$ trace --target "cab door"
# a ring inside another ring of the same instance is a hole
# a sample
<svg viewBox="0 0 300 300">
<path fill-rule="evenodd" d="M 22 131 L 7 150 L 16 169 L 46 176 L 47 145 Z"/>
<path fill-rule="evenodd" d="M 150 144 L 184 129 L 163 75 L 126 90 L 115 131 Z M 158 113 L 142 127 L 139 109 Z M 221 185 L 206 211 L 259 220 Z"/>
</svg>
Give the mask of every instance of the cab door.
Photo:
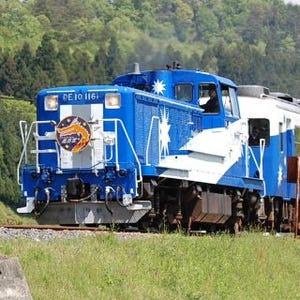
<svg viewBox="0 0 300 300">
<path fill-rule="evenodd" d="M 232 87 L 225 85 L 221 85 L 221 100 L 223 105 L 224 113 L 225 127 L 229 123 L 235 122 L 236 120 L 240 119 L 240 115 L 238 105 L 236 93 L 236 89 Z"/>
</svg>

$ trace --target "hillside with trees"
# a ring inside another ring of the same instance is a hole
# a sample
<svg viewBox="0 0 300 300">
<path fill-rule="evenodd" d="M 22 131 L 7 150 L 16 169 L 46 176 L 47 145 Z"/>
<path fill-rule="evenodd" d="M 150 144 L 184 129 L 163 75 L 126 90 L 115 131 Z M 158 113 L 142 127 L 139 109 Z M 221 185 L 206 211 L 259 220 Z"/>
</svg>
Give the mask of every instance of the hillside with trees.
<svg viewBox="0 0 300 300">
<path fill-rule="evenodd" d="M 273 91 L 279 91 L 288 93 L 300 99 L 300 6 L 284 5 L 283 0 L 126 0 L 22 0 L 0 0 L 0 99 L 1 103 L 0 134 L 0 200 L 19 200 L 19 188 L 17 184 L 16 169 L 21 150 L 21 139 L 19 131 L 19 120 L 33 120 L 35 108 L 32 103 L 12 99 L 34 100 L 35 96 L 40 89 L 54 86 L 82 84 L 101 84 L 108 83 L 117 75 L 124 72 L 132 71 L 134 62 L 139 62 L 142 69 L 162 68 L 176 60 L 185 68 L 199 69 L 231 78 L 238 84 L 260 84 L 268 87 Z"/>
<path fill-rule="evenodd" d="M 175 60 L 180 62 L 184 68 L 196 68 L 231 78 L 238 84 L 258 84 L 267 86 L 273 91 L 287 92 L 300 99 L 300 18 L 300 6 L 286 5 L 283 0 L 155 0 L 150 1 L 140 0 L 56 0 L 9 0 L 0 2 L 0 94 L 23 99 L 33 99 L 39 89 L 52 86 L 82 84 L 96 84 L 109 83 L 116 74 L 133 70 L 133 62 L 139 62 L 142 69 L 161 68 Z"/>
<path fill-rule="evenodd" d="M 27 101 L 14 100 L 8 97 L 4 97 L 0 96 L 1 107 L 0 112 L 0 201 L 5 201 L 3 202 L 20 200 L 20 187 L 17 181 L 17 166 L 22 149 L 22 143 L 20 134 L 19 123 L 20 120 L 25 120 L 31 123 L 35 118 L 35 108 L 34 104 Z"/>
</svg>

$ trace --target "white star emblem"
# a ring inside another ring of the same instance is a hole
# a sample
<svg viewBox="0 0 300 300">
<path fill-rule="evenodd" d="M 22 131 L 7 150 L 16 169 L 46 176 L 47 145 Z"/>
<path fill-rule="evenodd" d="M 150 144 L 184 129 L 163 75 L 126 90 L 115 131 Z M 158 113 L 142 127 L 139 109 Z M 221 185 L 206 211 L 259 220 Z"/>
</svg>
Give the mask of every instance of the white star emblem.
<svg viewBox="0 0 300 300">
<path fill-rule="evenodd" d="M 168 155 L 169 151 L 168 146 L 169 141 L 170 143 L 169 131 L 170 129 L 170 125 L 168 123 L 169 116 L 168 115 L 165 108 L 164 109 L 162 113 L 161 111 L 161 120 L 159 124 L 159 139 L 160 143 L 161 155 L 164 156 Z"/>
<path fill-rule="evenodd" d="M 278 171 L 278 179 L 277 177 L 278 182 L 278 186 L 280 186 L 282 182 L 283 178 L 283 172 L 282 167 L 280 164 Z"/>
<path fill-rule="evenodd" d="M 158 80 L 154 82 L 152 86 L 152 91 L 156 94 L 161 95 L 159 94 L 163 95 L 163 93 L 166 89 L 165 86 L 166 86 L 163 82 L 163 81 Z"/>
</svg>

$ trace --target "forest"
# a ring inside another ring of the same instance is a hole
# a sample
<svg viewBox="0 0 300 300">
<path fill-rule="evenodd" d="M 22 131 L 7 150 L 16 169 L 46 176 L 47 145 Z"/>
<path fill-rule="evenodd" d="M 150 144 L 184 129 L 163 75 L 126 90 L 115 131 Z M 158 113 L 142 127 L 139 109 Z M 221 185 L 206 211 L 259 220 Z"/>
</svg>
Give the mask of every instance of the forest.
<svg viewBox="0 0 300 300">
<path fill-rule="evenodd" d="M 22 0 L 5 0 L 0 2 L 0 95 L 12 96 L 17 99 L 28 99 L 33 100 L 40 89 L 54 86 L 84 84 L 100 84 L 109 83 L 116 75 L 133 70 L 133 64 L 138 61 L 142 69 L 163 68 L 174 61 L 179 61 L 184 68 L 202 70 L 230 78 L 238 84 L 257 84 L 266 86 L 272 90 L 288 93 L 300 99 L 300 17 L 300 6 L 288 5 L 282 0 L 144 0 Z"/>
<path fill-rule="evenodd" d="M 230 78 L 237 84 L 259 84 L 270 88 L 274 92 L 278 91 L 287 93 L 300 99 L 300 6 L 286 5 L 283 0 L 92 0 L 1 0 L 0 5 L 0 98 L 1 104 L 0 117 L 0 200 L 5 202 L 18 201 L 20 190 L 17 181 L 16 167 L 21 153 L 22 143 L 19 131 L 19 120 L 33 121 L 35 117 L 34 98 L 40 89 L 57 86 L 81 84 L 107 84 L 118 74 L 133 71 L 134 62 L 140 63 L 140 69 L 163 68 L 175 61 L 180 62 L 183 68 L 202 70 Z"/>
</svg>

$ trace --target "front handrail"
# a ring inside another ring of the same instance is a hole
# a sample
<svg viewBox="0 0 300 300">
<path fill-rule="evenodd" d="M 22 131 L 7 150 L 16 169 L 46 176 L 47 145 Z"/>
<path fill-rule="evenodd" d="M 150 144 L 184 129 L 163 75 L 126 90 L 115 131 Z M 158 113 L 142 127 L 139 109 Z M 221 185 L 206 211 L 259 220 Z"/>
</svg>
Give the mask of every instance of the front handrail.
<svg viewBox="0 0 300 300">
<path fill-rule="evenodd" d="M 28 131 L 27 125 L 27 121 L 23 120 L 21 120 L 20 122 L 19 120 L 19 125 L 21 133 L 22 145 L 23 148 L 25 144 L 25 139 L 27 135 L 27 129 Z M 25 157 L 25 162 L 26 164 L 28 160 L 27 157 L 27 152 L 26 150 Z"/>
<path fill-rule="evenodd" d="M 22 137 L 22 141 L 23 147 L 20 157 L 17 167 L 17 181 L 18 185 L 21 185 L 20 178 L 20 169 L 24 158 L 26 165 L 28 161 L 27 154 L 27 147 L 29 140 L 30 137 L 32 133 L 33 127 L 36 126 L 36 133 L 37 131 L 37 125 L 42 124 L 46 124 L 55 122 L 52 120 L 48 120 L 46 121 L 33 121 L 30 126 L 28 133 L 27 130 L 27 125 L 26 121 L 20 121 L 21 133 Z M 38 163 L 38 155 L 36 155 L 36 167 L 37 171 L 39 170 Z M 26 127 L 25 133 L 23 130 L 23 125 L 21 124 L 26 124 L 25 129 Z M 36 138 L 36 149 L 38 149 L 38 141 Z"/>
<path fill-rule="evenodd" d="M 265 139 L 260 139 L 259 142 L 259 164 L 258 162 L 251 147 L 249 145 L 247 149 L 249 150 L 252 158 L 257 169 L 259 173 L 259 178 L 263 183 L 264 193 L 263 197 L 266 193 L 266 186 L 263 171 L 263 162 L 264 158 L 265 146 L 266 142 Z M 249 169 L 247 166 L 247 171 L 249 174 Z M 248 176 L 250 175 L 248 174 L 247 174 Z"/>
<path fill-rule="evenodd" d="M 27 133 L 27 128 L 24 133 L 23 127 L 24 121 L 20 122 L 22 139 L 23 147 L 18 164 L 17 169 L 17 181 L 19 185 L 21 185 L 20 178 L 20 171 L 23 160 L 25 159 L 25 163 L 27 163 L 27 154 L 28 148 L 27 150 L 29 139 L 33 131 L 35 125 L 35 135 L 36 149 L 34 152 L 36 155 L 36 169 L 38 173 L 40 172 L 39 168 L 38 157 L 39 152 L 38 148 L 39 144 L 38 125 L 43 124 L 55 124 L 54 120 L 48 120 L 46 121 L 36 121 L 32 122 L 28 132 Z M 136 152 L 128 134 L 128 133 L 122 120 L 118 119 L 104 119 L 98 121 L 109 122 L 113 122 L 114 126 L 114 133 L 116 137 L 115 144 L 115 152 L 114 150 L 116 169 L 118 170 L 120 169 L 119 158 L 118 135 L 118 123 L 119 123 L 125 135 L 127 141 L 132 152 L 138 168 L 138 175 L 137 182 L 140 183 L 143 181 L 141 164 L 139 160 Z M 57 155 L 57 165 L 60 169 L 60 154 L 58 150 L 58 146 L 55 142 L 55 147 Z M 104 159 L 103 163 L 107 163 L 107 158 Z"/>
<path fill-rule="evenodd" d="M 139 179 L 137 179 L 137 182 L 140 183 L 143 181 L 142 175 L 142 171 L 141 164 L 139 160 L 136 152 L 131 141 L 124 124 L 122 120 L 120 119 L 103 119 L 104 122 L 114 122 L 114 132 L 116 133 L 116 137 L 118 137 L 118 134 L 117 123 L 119 122 L 122 128 L 128 143 L 133 154 L 135 159 L 138 166 L 139 174 Z M 115 155 L 116 159 L 116 163 L 117 167 L 119 167 L 118 152 L 118 138 L 116 140 Z"/>
</svg>

